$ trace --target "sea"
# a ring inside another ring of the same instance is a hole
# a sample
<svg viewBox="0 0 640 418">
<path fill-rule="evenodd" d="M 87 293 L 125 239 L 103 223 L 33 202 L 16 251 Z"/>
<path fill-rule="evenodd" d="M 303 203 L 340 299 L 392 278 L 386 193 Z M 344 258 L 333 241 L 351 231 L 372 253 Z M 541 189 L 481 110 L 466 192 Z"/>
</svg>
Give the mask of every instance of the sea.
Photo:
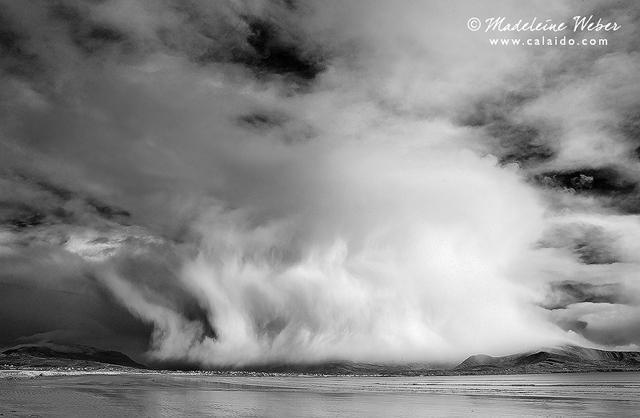
<svg viewBox="0 0 640 418">
<path fill-rule="evenodd" d="M 9 417 L 275 417 L 488 417 L 496 418 L 505 417 L 640 417 L 640 372 L 609 372 L 605 373 L 570 373 L 480 376 L 431 376 L 409 377 L 289 375 L 206 375 L 187 373 L 157 374 L 113 374 L 58 376 L 36 376 L 32 378 L 0 379 L 0 416 Z"/>
</svg>

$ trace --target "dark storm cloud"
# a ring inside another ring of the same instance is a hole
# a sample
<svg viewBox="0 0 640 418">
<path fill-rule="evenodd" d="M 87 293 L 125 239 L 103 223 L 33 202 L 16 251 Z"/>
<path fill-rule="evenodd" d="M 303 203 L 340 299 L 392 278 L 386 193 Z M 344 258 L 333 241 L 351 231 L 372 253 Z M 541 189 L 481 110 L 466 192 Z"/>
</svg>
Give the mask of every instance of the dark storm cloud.
<svg viewBox="0 0 640 418">
<path fill-rule="evenodd" d="M 634 149 L 634 157 L 640 158 L 640 109 L 629 112 L 628 116 L 626 116 L 621 124 L 620 129 L 623 135 L 630 141 L 635 145 L 638 144 L 637 148 Z"/>
<path fill-rule="evenodd" d="M 23 76 L 32 76 L 40 70 L 41 65 L 36 55 L 28 51 L 25 45 L 26 41 L 26 36 L 18 31 L 11 22 L 11 18 L 7 16 L 6 11 L 0 6 L 0 50 L 3 56 L 2 65 L 2 70 L 14 75 Z"/>
<path fill-rule="evenodd" d="M 51 339 L 66 343 L 81 343 L 106 347 L 128 351 L 140 356 L 147 348 L 152 329 L 137 319 L 126 309 L 90 280 L 86 280 L 79 261 L 53 248 L 49 249 L 41 244 L 40 246 L 23 249 L 20 255 L 4 257 L 1 263 L 3 273 L 0 279 L 0 313 L 3 323 L 0 344 L 6 346 L 22 342 L 30 338 L 34 340 L 46 340 Z M 68 267 L 61 267 L 51 256 L 61 257 Z"/>
<path fill-rule="evenodd" d="M 127 40 L 126 35 L 115 28 L 91 21 L 88 15 L 86 7 L 82 8 L 84 2 L 71 2 L 57 1 L 52 3 L 50 12 L 54 19 L 59 20 L 65 23 L 68 31 L 68 35 L 74 45 L 87 54 L 94 54 L 105 48 L 121 44 Z"/>
<path fill-rule="evenodd" d="M 594 284 L 570 280 L 572 281 L 552 282 L 549 286 L 549 291 L 543 305 L 546 309 L 555 310 L 554 315 L 559 326 L 566 330 L 574 332 L 596 343 L 611 346 L 624 346 L 630 343 L 637 344 L 640 340 L 640 320 L 635 313 L 640 305 L 640 297 L 626 285 L 617 283 Z M 607 312 L 608 321 L 602 321 L 601 316 L 594 312 Z"/>
<path fill-rule="evenodd" d="M 304 81 L 313 80 L 323 69 L 318 57 L 304 56 L 305 52 L 301 50 L 294 44 L 290 44 L 282 39 L 278 32 L 278 28 L 268 21 L 254 20 L 249 23 L 250 34 L 246 39 L 253 50 L 252 54 L 245 57 L 238 57 L 237 61 L 249 66 L 259 73 L 262 72 L 278 74 L 291 75 Z"/>
<path fill-rule="evenodd" d="M 287 121 L 286 117 L 282 115 L 277 114 L 261 113 L 253 113 L 251 114 L 243 115 L 238 118 L 238 123 L 240 124 L 259 131 L 263 131 L 268 130 L 275 127 L 282 127 Z"/>
<path fill-rule="evenodd" d="M 595 168 L 586 168 L 562 172 L 547 172 L 540 174 L 537 180 L 544 185 L 569 189 L 583 193 L 592 193 L 598 195 L 624 195 L 632 193 L 636 191 L 636 185 L 634 181 L 626 176 L 615 167 L 609 166 Z"/>
<path fill-rule="evenodd" d="M 545 141 L 542 137 L 541 128 L 524 124 L 510 123 L 506 121 L 496 121 L 487 126 L 487 132 L 490 137 L 497 139 L 496 149 L 499 149 L 500 162 L 504 164 L 513 163 L 517 163 L 524 167 L 551 160 L 555 155 L 553 150 Z"/>
<path fill-rule="evenodd" d="M 562 309 L 572 304 L 588 302 L 591 303 L 605 303 L 614 304 L 631 302 L 632 300 L 620 284 L 608 284 L 596 285 L 589 283 L 583 283 L 575 281 L 551 282 L 549 294 L 543 305 L 546 309 Z"/>
<path fill-rule="evenodd" d="M 536 58 L 527 69 L 509 74 L 504 84 L 461 107 L 457 121 L 466 126 L 482 127 L 487 136 L 486 152 L 496 155 L 504 163 L 519 163 L 524 170 L 537 174 L 557 175 L 561 186 L 575 188 L 569 183 L 573 177 L 580 175 L 579 170 L 593 170 L 595 185 L 591 190 L 578 184 L 577 191 L 607 196 L 606 203 L 627 213 L 636 213 L 637 198 L 627 186 L 638 181 L 637 171 L 630 160 L 636 160 L 635 151 L 638 146 L 634 126 L 640 97 L 637 73 L 640 67 L 637 54 L 638 6 L 632 2 L 607 3 L 603 2 L 591 2 L 571 10 L 565 10 L 568 22 L 576 15 L 596 16 L 617 21 L 622 26 L 615 36 L 607 36 L 607 48 L 540 48 L 535 51 Z M 561 34 L 580 39 L 594 37 L 594 33 L 568 30 Z M 619 184 L 619 179 L 627 183 L 624 187 Z M 568 177 L 565 182 L 563 171 Z"/>
<path fill-rule="evenodd" d="M 588 196 L 599 198 L 604 206 L 616 209 L 623 213 L 632 214 L 638 214 L 640 210 L 640 191 L 637 186 L 638 179 L 637 174 L 625 167 L 605 166 L 594 168 L 587 167 L 562 171 L 551 171 L 534 175 L 532 179 L 543 186 L 563 189 Z"/>
</svg>

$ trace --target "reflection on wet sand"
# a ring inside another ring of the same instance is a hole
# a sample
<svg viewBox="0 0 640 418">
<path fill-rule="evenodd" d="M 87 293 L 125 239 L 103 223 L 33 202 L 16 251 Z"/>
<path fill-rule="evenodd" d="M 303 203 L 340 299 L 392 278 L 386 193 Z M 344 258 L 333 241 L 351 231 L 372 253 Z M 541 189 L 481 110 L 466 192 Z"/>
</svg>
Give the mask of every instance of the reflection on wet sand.
<svg viewBox="0 0 640 418">
<path fill-rule="evenodd" d="M 635 417 L 640 409 L 640 372 L 623 373 L 586 373 L 537 375 L 431 377 L 269 376 L 202 376 L 190 374 L 177 374 L 53 376 L 0 380 L 0 413 L 8 417 L 27 416 L 68 417 L 176 417 L 180 416 L 201 417 L 207 416 L 226 417 L 335 417 L 421 417 L 425 416 L 442 417 L 478 416 L 483 417 Z"/>
</svg>

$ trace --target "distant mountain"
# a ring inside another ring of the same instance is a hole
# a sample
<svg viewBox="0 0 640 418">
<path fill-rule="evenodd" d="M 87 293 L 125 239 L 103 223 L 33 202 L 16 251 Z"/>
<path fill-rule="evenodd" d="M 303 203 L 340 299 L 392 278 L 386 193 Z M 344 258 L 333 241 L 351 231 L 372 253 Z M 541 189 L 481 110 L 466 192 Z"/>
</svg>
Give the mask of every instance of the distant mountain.
<svg viewBox="0 0 640 418">
<path fill-rule="evenodd" d="M 50 367 L 55 368 L 66 367 L 84 369 L 97 369 L 109 366 L 119 366 L 138 369 L 146 369 L 146 366 L 133 360 L 122 352 L 102 350 L 92 347 L 80 345 L 69 345 L 46 344 L 42 345 L 23 345 L 4 350 L 0 355 L 0 366 L 11 367 Z"/>
<path fill-rule="evenodd" d="M 458 372 L 468 374 L 493 374 L 516 373 L 537 373 L 571 371 L 615 371 L 640 370 L 640 352 L 622 351 L 610 351 L 567 345 L 557 348 L 553 348 L 499 357 L 493 357 L 486 355 L 475 355 L 470 357 L 453 369 Z"/>
<path fill-rule="evenodd" d="M 436 366 L 422 363 L 408 364 L 373 364 L 348 361 L 330 361 L 328 362 L 305 364 L 271 364 L 247 366 L 238 370 L 247 372 L 280 373 L 316 374 L 325 375 L 400 375 L 407 376 L 431 374 L 441 372 L 440 368 Z"/>
<path fill-rule="evenodd" d="M 640 371 L 640 352 L 622 351 L 610 351 L 567 345 L 561 347 L 544 349 L 499 357 L 494 357 L 482 354 L 471 356 L 455 367 L 429 364 L 371 364 L 341 361 L 302 365 L 288 364 L 279 364 L 248 367 L 243 371 L 275 373 L 295 373 L 341 375 L 364 375 L 368 374 L 413 376 L 418 375 L 457 375 L 480 374 L 514 374 L 568 372 L 613 371 Z"/>
<path fill-rule="evenodd" d="M 310 364 L 271 364 L 247 366 L 233 371 L 252 373 L 289 373 L 339 375 L 394 375 L 398 376 L 437 375 L 525 374 L 536 373 L 611 371 L 640 371 L 640 352 L 622 351 L 609 351 L 568 345 L 563 347 L 545 349 L 498 357 L 494 357 L 482 354 L 471 356 L 455 367 L 420 363 L 412 364 L 372 364 L 344 361 L 338 361 Z M 43 344 L 45 345 L 24 345 L 4 350 L 0 355 L 0 369 L 64 369 L 92 371 L 105 369 L 126 372 L 138 371 L 148 367 L 133 360 L 121 352 L 101 350 L 93 347 L 74 345 Z M 171 369 L 182 369 L 197 370 L 197 367 L 171 367 Z M 223 372 L 232 370 L 225 368 L 217 370 Z"/>
</svg>

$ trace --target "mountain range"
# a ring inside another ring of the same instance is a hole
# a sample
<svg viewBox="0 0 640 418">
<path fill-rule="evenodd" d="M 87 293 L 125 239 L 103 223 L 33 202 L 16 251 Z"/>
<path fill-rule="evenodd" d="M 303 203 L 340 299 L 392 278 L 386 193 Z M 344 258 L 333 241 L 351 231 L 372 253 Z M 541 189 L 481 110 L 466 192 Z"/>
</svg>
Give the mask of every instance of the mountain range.
<svg viewBox="0 0 640 418">
<path fill-rule="evenodd" d="M 409 364 L 372 364 L 344 361 L 337 361 L 309 364 L 277 364 L 255 365 L 232 369 L 215 369 L 219 371 L 232 371 L 274 373 L 293 373 L 339 375 L 464 375 L 487 374 L 522 374 L 567 372 L 640 371 L 640 352 L 632 351 L 612 351 L 568 345 L 538 350 L 497 357 L 481 354 L 471 356 L 456 366 L 429 365 L 421 363 Z M 126 371 L 147 369 L 146 366 L 117 351 L 108 351 L 81 345 L 68 345 L 47 344 L 43 345 L 24 345 L 4 350 L 0 354 L 0 369 L 65 369 L 93 371 L 107 369 L 126 372 Z"/>
</svg>

